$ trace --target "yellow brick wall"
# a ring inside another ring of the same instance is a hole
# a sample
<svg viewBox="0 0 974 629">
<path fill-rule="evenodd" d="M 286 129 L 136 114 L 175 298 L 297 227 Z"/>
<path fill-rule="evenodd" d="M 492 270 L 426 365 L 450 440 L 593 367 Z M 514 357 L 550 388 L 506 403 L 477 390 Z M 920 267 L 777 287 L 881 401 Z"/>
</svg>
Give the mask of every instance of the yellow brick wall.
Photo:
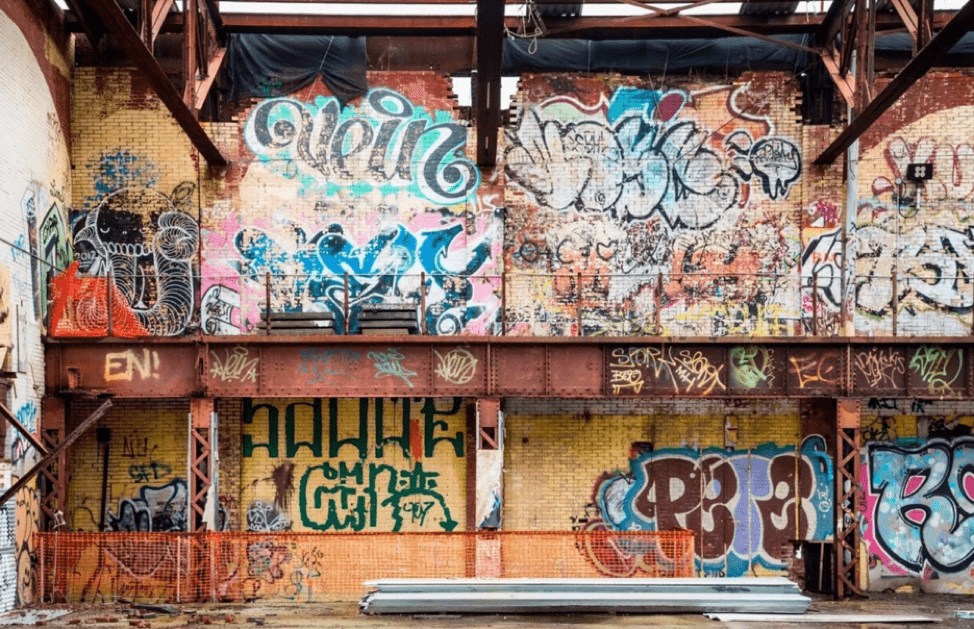
<svg viewBox="0 0 974 629">
<path fill-rule="evenodd" d="M 120 400 L 69 449 L 69 470 L 67 523 L 71 531 L 98 531 L 101 515 L 104 444 L 97 443 L 97 428 L 107 428 L 110 432 L 107 485 L 104 521 L 106 530 L 185 530 L 188 421 L 189 407 L 187 400 L 172 400 L 145 402 Z M 68 430 L 88 416 L 96 408 L 84 403 L 73 410 Z"/>
<path fill-rule="evenodd" d="M 604 473 L 627 472 L 630 468 L 630 453 L 633 442 L 651 442 L 656 450 L 723 448 L 732 441 L 725 442 L 725 424 L 728 420 L 734 430 L 726 431 L 729 440 L 736 440 L 736 449 L 744 450 L 768 443 L 794 447 L 802 438 L 797 404 L 789 401 L 772 401 L 750 404 L 747 408 L 735 409 L 720 401 L 680 401 L 650 403 L 622 400 L 605 404 L 631 406 L 631 414 L 595 414 L 585 410 L 596 402 L 565 401 L 564 405 L 578 407 L 577 414 L 506 414 L 505 422 L 504 528 L 510 530 L 570 530 L 576 518 L 585 516 L 585 505 L 593 501 L 593 490 Z"/>
<path fill-rule="evenodd" d="M 463 530 L 465 521 L 466 498 L 466 410 L 463 400 L 386 399 L 284 400 L 253 400 L 249 411 L 245 401 L 242 412 L 240 474 L 240 525 L 243 530 L 344 531 L 428 531 Z M 408 438 L 392 442 L 389 438 L 403 438 L 404 418 L 408 420 Z M 380 448 L 376 436 L 381 424 L 385 445 Z M 271 416 L 277 415 L 277 430 L 271 430 Z"/>
</svg>

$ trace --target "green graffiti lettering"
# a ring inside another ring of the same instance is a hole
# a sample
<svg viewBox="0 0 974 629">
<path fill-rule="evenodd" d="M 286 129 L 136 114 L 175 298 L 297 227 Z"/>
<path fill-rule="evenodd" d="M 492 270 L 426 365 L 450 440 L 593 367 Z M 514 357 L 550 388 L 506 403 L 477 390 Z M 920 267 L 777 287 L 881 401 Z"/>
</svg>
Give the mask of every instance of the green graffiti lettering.
<svg viewBox="0 0 974 629">
<path fill-rule="evenodd" d="M 310 449 L 314 457 L 318 458 L 322 457 L 322 402 L 321 398 L 316 398 L 312 403 L 298 402 L 290 404 L 286 407 L 285 416 L 285 428 L 286 456 L 290 458 L 294 457 L 302 446 Z M 312 408 L 312 441 L 296 441 L 296 409 L 300 406 L 308 406 Z"/>
<path fill-rule="evenodd" d="M 450 410 L 440 411 L 436 408 L 435 400 L 427 397 L 423 408 L 424 420 L 424 439 L 425 443 L 424 454 L 426 458 L 433 457 L 436 445 L 442 441 L 452 443 L 456 456 L 464 457 L 464 432 L 458 431 L 455 437 L 444 436 L 440 437 L 435 436 L 434 431 L 438 429 L 447 430 L 449 425 L 444 421 L 437 420 L 436 416 L 449 416 L 456 415 L 462 405 L 462 399 L 454 397 L 452 406 Z"/>
<path fill-rule="evenodd" d="M 278 443 L 278 410 L 275 406 L 268 404 L 253 405 L 252 399 L 244 398 L 243 423 L 247 425 L 252 424 L 258 411 L 263 409 L 267 409 L 267 431 L 268 439 L 266 443 L 255 443 L 252 435 L 245 432 L 242 436 L 242 449 L 243 457 L 248 458 L 253 456 L 253 452 L 258 448 L 266 449 L 269 457 L 276 458 L 279 452 Z"/>
</svg>

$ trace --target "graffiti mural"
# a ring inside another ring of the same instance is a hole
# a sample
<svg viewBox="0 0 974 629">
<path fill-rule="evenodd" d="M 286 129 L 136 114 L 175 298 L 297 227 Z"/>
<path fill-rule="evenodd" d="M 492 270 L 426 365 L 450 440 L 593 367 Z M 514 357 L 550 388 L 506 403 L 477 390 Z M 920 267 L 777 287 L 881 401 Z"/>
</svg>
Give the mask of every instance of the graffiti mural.
<svg viewBox="0 0 974 629">
<path fill-rule="evenodd" d="M 128 153 L 104 154 L 99 163 L 91 166 L 99 171 L 96 187 L 98 194 L 90 199 L 91 207 L 77 216 L 73 223 L 74 263 L 55 280 L 57 310 L 52 315 L 52 334 L 56 336 L 103 335 L 107 333 L 108 307 L 112 308 L 113 334 L 117 336 L 175 336 L 185 332 L 196 314 L 195 271 L 199 240 L 198 224 L 190 214 L 195 203 L 195 183 L 181 182 L 168 195 L 158 191 L 152 174 L 153 166 Z M 114 281 L 110 286 L 105 284 L 108 278 Z"/>
<path fill-rule="evenodd" d="M 320 87 L 297 95 L 260 101 L 243 118 L 243 138 L 255 157 L 240 183 L 240 198 L 258 197 L 258 207 L 233 208 L 225 219 L 204 226 L 203 235 L 208 254 L 203 266 L 201 324 L 206 334 L 249 333 L 256 327 L 264 307 L 276 312 L 329 313 L 338 332 L 358 333 L 360 312 L 373 305 L 392 304 L 424 311 L 418 314 L 429 334 L 485 333 L 499 325 L 500 288 L 498 262 L 502 245 L 503 209 L 497 195 L 481 189 L 480 171 L 466 155 L 467 128 L 452 117 L 453 101 L 432 96 L 420 102 L 388 87 L 374 87 L 360 103 L 342 108 L 336 98 L 319 93 Z M 424 75 L 432 95 L 441 80 Z"/>
<path fill-rule="evenodd" d="M 866 447 L 867 458 L 863 478 L 866 507 L 864 537 L 871 554 L 877 557 L 892 574 L 931 577 L 931 571 L 943 576 L 956 575 L 966 579 L 974 561 L 974 438 L 962 437 L 952 440 L 932 439 L 919 446 L 906 447 L 888 443 L 869 443 Z"/>
<path fill-rule="evenodd" d="M 363 400 L 244 401 L 242 451 L 244 459 L 244 483 L 249 485 L 247 520 L 248 530 L 260 532 L 282 530 L 310 531 L 450 531 L 456 529 L 463 505 L 465 469 L 465 414 L 461 399 L 440 400 L 407 398 Z"/>
<path fill-rule="evenodd" d="M 643 531 L 687 529 L 696 532 L 697 558 L 706 573 L 727 576 L 743 576 L 756 564 L 769 569 L 783 569 L 782 551 L 790 539 L 824 539 L 832 533 L 833 469 L 822 438 L 814 435 L 805 439 L 797 456 L 794 448 L 765 444 L 752 450 L 701 449 L 671 449 L 645 452 L 630 461 L 631 472 L 605 476 L 595 485 L 594 500 L 601 523 L 596 528 L 620 531 Z"/>
<path fill-rule="evenodd" d="M 28 240 L 18 242 L 17 251 L 14 260 L 25 253 L 29 254 L 32 286 L 34 317 L 40 319 L 47 314 L 50 300 L 48 289 L 50 280 L 68 267 L 73 258 L 64 212 L 64 194 L 39 183 L 33 183 L 22 199 L 22 207 L 27 229 Z"/>
<path fill-rule="evenodd" d="M 340 224 L 329 225 L 325 230 L 306 238 L 303 230 L 295 229 L 297 241 L 288 246 L 275 240 L 265 231 L 255 227 L 245 228 L 236 234 L 235 247 L 241 258 L 240 272 L 255 284 L 264 283 L 267 271 L 275 278 L 271 291 L 276 310 L 287 312 L 301 311 L 307 302 L 333 314 L 338 328 L 343 329 L 346 303 L 354 316 L 369 304 L 382 303 L 419 304 L 422 290 L 429 305 L 424 315 L 430 333 L 449 334 L 461 332 L 473 321 L 483 316 L 488 309 L 487 305 L 476 303 L 475 286 L 469 277 L 482 271 L 492 254 L 492 236 L 489 232 L 465 247 L 454 247 L 454 242 L 463 231 L 461 223 L 454 223 L 447 227 L 415 233 L 403 225 L 388 226 L 360 246 L 349 240 Z M 420 286 L 419 279 L 424 272 L 428 275 L 428 285 Z M 357 331 L 357 318 L 349 321 L 350 331 Z"/>
<path fill-rule="evenodd" d="M 504 164 L 511 188 L 525 191 L 509 211 L 505 247 L 511 268 L 552 274 L 553 283 L 547 294 L 517 292 L 512 300 L 514 329 L 523 333 L 570 333 L 580 307 L 584 334 L 655 333 L 632 323 L 657 317 L 669 333 L 742 334 L 791 333 L 793 325 L 785 322 L 776 332 L 777 318 L 797 319 L 797 287 L 783 278 L 795 266 L 797 253 L 787 237 L 792 227 L 782 213 L 802 177 L 801 148 L 782 131 L 784 124 L 753 104 L 755 96 L 767 97 L 768 86 L 745 85 L 734 87 L 665 90 L 625 86 L 598 93 L 584 98 L 560 94 L 523 107 L 516 127 L 508 130 Z M 754 304 L 754 311 L 723 314 L 702 310 L 736 302 Z M 724 122 L 719 129 L 711 127 L 715 110 Z M 544 93 L 545 87 L 534 85 L 526 89 Z M 584 92 L 583 78 L 576 88 Z M 610 304 L 624 303 L 619 311 Z"/>
<path fill-rule="evenodd" d="M 141 485 L 137 498 L 127 498 L 119 501 L 117 514 L 109 510 L 107 516 L 107 529 L 111 531 L 134 532 L 170 532 L 186 530 L 186 513 L 188 501 L 187 486 L 185 480 L 177 478 L 162 486 Z"/>
</svg>

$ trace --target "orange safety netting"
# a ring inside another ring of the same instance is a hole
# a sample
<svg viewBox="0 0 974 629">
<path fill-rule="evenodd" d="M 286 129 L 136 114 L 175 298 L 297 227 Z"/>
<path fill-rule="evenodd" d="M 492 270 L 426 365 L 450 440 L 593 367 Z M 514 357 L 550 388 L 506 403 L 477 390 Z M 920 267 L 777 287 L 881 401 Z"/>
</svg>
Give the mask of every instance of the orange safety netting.
<svg viewBox="0 0 974 629">
<path fill-rule="evenodd" d="M 645 577 L 692 577 L 694 572 L 694 547 L 692 531 L 640 532 L 589 531 L 553 532 L 363 533 L 352 534 L 304 533 L 255 534 L 251 533 L 43 533 L 39 535 L 38 597 L 42 600 L 71 602 L 101 602 L 122 599 L 146 602 L 184 602 L 262 600 L 322 601 L 360 598 L 366 591 L 363 581 L 388 578 Z"/>
</svg>

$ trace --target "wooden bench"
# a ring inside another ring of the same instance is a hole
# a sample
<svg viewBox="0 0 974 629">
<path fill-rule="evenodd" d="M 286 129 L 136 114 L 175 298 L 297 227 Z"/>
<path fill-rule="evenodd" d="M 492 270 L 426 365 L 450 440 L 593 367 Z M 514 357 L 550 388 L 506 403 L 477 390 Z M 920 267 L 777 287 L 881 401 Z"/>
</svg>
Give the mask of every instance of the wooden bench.
<svg viewBox="0 0 974 629">
<path fill-rule="evenodd" d="M 334 314 L 330 312 L 261 312 L 261 320 L 258 324 L 258 329 L 269 334 L 305 334 L 309 335 L 336 334 L 335 327 Z"/>
<path fill-rule="evenodd" d="M 419 315 L 417 306 L 409 304 L 371 304 L 363 306 L 358 315 L 357 320 L 359 333 L 363 335 L 411 335 L 420 333 Z"/>
</svg>

